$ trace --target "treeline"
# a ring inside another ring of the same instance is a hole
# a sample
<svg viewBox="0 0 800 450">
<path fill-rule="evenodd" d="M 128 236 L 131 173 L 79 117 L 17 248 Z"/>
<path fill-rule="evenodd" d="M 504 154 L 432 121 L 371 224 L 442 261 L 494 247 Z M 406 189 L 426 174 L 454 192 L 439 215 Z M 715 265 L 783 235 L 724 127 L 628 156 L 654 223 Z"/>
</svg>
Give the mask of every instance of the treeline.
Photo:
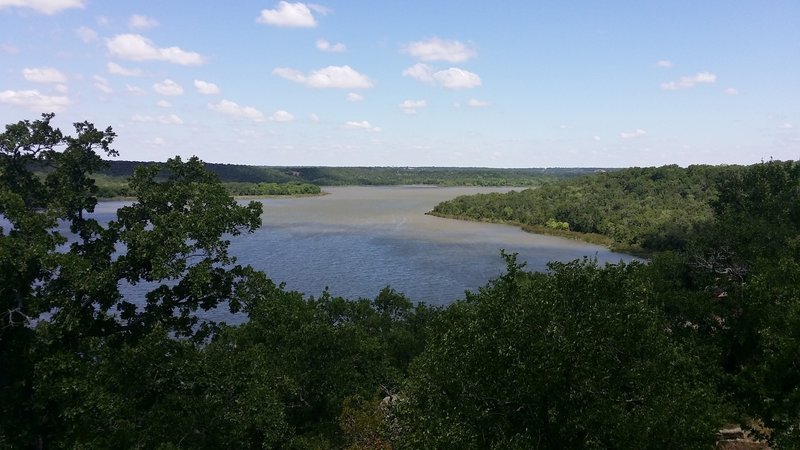
<svg viewBox="0 0 800 450">
<path fill-rule="evenodd" d="M 633 168 L 547 183 L 537 188 L 500 194 L 481 194 L 461 197 L 441 203 L 433 209 L 432 214 L 447 217 L 516 223 L 531 231 L 552 232 L 567 230 L 579 233 L 600 235 L 610 238 L 612 247 L 631 250 L 642 249 L 649 251 L 684 249 L 691 237 L 712 218 L 711 202 L 717 197 L 716 185 L 719 180 L 739 174 L 745 168 L 734 166 L 691 166 L 685 169 L 674 165 L 661 167 Z"/>
<path fill-rule="evenodd" d="M 248 233 L 260 225 L 261 204 L 233 202 L 217 177 L 195 159 L 138 168 L 129 181 L 137 200 L 119 209 L 116 219 L 105 225 L 83 215 L 97 204 L 97 188 L 91 175 L 104 165 L 97 152 L 113 155 L 114 132 L 97 130 L 89 123 L 78 124 L 74 140 L 52 130 L 48 114 L 41 120 L 8 125 L 0 138 L 0 375 L 0 448 L 324 448 L 713 449 L 719 427 L 737 422 L 775 448 L 800 449 L 800 164 L 771 162 L 738 169 L 708 184 L 714 192 L 705 226 L 688 236 L 682 250 L 657 253 L 649 262 L 600 266 L 592 260 L 550 264 L 547 273 L 530 273 L 509 254 L 505 274 L 445 308 L 429 308 L 386 288 L 372 300 L 335 298 L 324 292 L 317 298 L 286 290 L 249 266 L 236 265 L 224 236 Z M 196 312 L 219 307 L 247 315 L 247 322 L 235 327 L 198 319 Z M 150 283 L 151 289 L 139 299 L 127 298 L 120 285 Z M 27 170 L 32 159 L 45 159 L 54 169 L 43 176 Z M 70 240 L 59 231 L 70 226 Z"/>
<path fill-rule="evenodd" d="M 607 169 L 591 168 L 542 168 L 518 169 L 419 167 L 275 167 L 204 163 L 205 168 L 218 176 L 222 182 L 261 183 L 283 183 L 296 182 L 314 184 L 320 186 L 364 185 L 406 185 L 423 184 L 457 186 L 534 186 L 546 180 L 569 178 L 603 171 Z M 158 164 L 153 162 L 113 161 L 99 173 L 107 176 L 124 178 L 132 175 L 137 166 Z"/>
<path fill-rule="evenodd" d="M 254 183 L 230 182 L 224 184 L 226 188 L 231 195 L 249 195 L 253 196 L 266 195 L 317 195 L 321 193 L 321 188 L 314 184 L 294 182 L 280 183 Z"/>
</svg>

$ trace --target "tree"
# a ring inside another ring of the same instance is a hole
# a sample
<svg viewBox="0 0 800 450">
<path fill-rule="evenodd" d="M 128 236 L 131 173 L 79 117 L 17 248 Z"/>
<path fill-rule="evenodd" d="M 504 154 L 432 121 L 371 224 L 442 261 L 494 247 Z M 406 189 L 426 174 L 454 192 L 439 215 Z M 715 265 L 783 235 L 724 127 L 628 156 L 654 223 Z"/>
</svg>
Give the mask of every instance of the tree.
<svg viewBox="0 0 800 450">
<path fill-rule="evenodd" d="M 10 124 L 0 136 L 0 258 L 0 416 L 5 441 L 22 446 L 45 442 L 73 425 L 76 417 L 64 413 L 70 399 L 52 395 L 47 385 L 55 380 L 46 376 L 60 373 L 59 367 L 71 368 L 61 381 L 80 387 L 82 370 L 91 372 L 103 365 L 104 349 L 133 345 L 157 329 L 169 335 L 206 339 L 214 324 L 200 324 L 193 312 L 226 304 L 235 311 L 253 295 L 253 269 L 236 265 L 223 236 L 251 231 L 260 225 L 261 204 L 238 205 L 196 157 L 185 163 L 176 157 L 162 166 L 139 167 L 130 182 L 139 200 L 119 210 L 117 219 L 103 225 L 91 216 L 97 201 L 97 189 L 90 175 L 105 165 L 97 151 L 116 156 L 111 146 L 116 135 L 109 127 L 103 132 L 87 122 L 75 124 L 76 136 L 67 136 L 49 124 L 54 115 L 45 113 L 40 120 Z M 119 285 L 149 282 L 156 286 L 142 302 L 124 297 Z"/>
<path fill-rule="evenodd" d="M 431 343 L 414 363 L 396 410 L 403 431 L 397 442 L 401 448 L 524 448 L 529 449 L 582 448 L 713 448 L 715 431 L 721 423 L 722 411 L 714 397 L 714 384 L 703 378 L 702 362 L 692 347 L 672 340 L 664 317 L 646 302 L 651 293 L 644 266 L 637 264 L 599 267 L 593 262 L 552 263 L 548 274 L 524 273 L 510 256 L 508 273 L 466 299 L 450 306 L 435 329 Z"/>
</svg>

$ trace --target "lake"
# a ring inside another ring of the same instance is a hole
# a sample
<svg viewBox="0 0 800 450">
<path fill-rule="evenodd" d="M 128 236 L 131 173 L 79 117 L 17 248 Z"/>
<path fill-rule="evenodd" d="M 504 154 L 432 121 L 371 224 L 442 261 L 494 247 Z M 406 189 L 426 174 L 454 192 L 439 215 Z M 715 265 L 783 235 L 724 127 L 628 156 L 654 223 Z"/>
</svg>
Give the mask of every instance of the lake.
<svg viewBox="0 0 800 450">
<path fill-rule="evenodd" d="M 441 305 L 464 297 L 464 290 L 474 290 L 503 273 L 505 266 L 499 250 L 519 253 L 518 260 L 527 263 L 528 270 L 545 270 L 548 261 L 568 261 L 586 256 L 605 262 L 631 261 L 634 257 L 612 252 L 605 248 L 572 240 L 523 232 L 517 227 L 440 218 L 425 215 L 439 202 L 462 195 L 507 191 L 511 188 L 404 186 L 382 187 L 325 187 L 329 195 L 313 197 L 260 199 L 264 207 L 263 226 L 253 234 L 237 237 L 232 240 L 231 251 L 241 263 L 250 264 L 264 272 L 277 283 L 284 282 L 287 288 L 318 296 L 326 287 L 332 295 L 350 298 L 373 298 L 384 286 L 390 286 L 412 300 Z"/>
</svg>

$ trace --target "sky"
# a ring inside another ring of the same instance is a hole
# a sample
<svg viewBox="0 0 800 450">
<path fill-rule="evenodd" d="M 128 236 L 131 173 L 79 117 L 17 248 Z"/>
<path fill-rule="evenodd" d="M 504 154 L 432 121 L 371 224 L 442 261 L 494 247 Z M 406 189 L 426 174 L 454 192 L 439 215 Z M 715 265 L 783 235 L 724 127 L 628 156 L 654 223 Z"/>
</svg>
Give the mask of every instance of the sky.
<svg viewBox="0 0 800 450">
<path fill-rule="evenodd" d="M 279 166 L 627 167 L 672 164 L 743 164 L 800 158 L 800 0 L 554 1 L 415 1 L 319 0 L 320 4 L 287 1 L 0 0 L 0 121 L 5 124 L 37 119 L 41 113 L 56 112 L 54 123 L 68 132 L 72 123 L 88 120 L 100 128 L 111 126 L 118 135 L 114 145 L 124 160 L 161 161 L 173 156 L 197 156 L 208 162 Z"/>
</svg>

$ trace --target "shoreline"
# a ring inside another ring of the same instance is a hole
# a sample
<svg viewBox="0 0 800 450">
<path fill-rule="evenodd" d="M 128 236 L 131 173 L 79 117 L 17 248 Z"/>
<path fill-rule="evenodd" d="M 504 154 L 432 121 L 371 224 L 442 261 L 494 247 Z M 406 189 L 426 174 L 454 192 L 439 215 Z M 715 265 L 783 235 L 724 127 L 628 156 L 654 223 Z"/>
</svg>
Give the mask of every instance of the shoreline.
<svg viewBox="0 0 800 450">
<path fill-rule="evenodd" d="M 295 198 L 318 197 L 329 195 L 331 194 L 328 192 L 323 191 L 317 194 L 297 194 L 275 195 L 230 195 L 235 200 L 255 200 L 261 198 L 267 199 L 280 198 Z M 135 196 L 117 196 L 113 197 L 97 197 L 98 202 L 123 201 L 135 201 L 139 198 Z"/>
<path fill-rule="evenodd" d="M 442 218 L 475 222 L 508 225 L 517 227 L 526 232 L 530 233 L 564 238 L 581 241 L 589 244 L 601 246 L 615 252 L 622 253 L 641 258 L 648 259 L 653 256 L 653 252 L 647 251 L 639 247 L 626 246 L 618 243 L 609 237 L 604 235 L 592 233 L 583 233 L 565 230 L 558 230 L 542 226 L 530 225 L 515 221 L 480 219 L 467 216 L 442 214 L 432 211 L 427 211 L 426 215 Z"/>
</svg>

